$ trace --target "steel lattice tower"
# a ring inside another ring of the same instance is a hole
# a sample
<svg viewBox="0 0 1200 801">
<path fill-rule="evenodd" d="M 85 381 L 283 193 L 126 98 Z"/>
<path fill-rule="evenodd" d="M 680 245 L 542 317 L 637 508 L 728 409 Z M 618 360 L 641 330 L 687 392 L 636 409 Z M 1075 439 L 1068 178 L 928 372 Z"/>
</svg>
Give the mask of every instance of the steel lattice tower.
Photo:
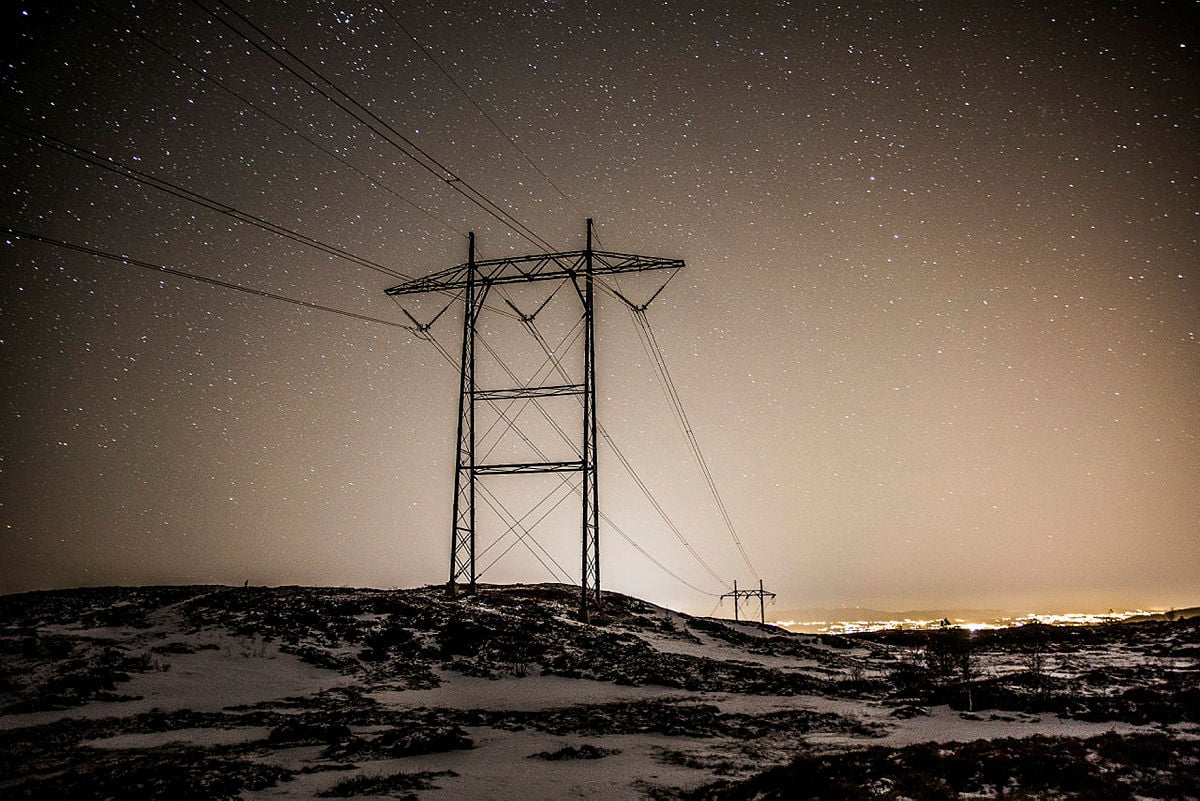
<svg viewBox="0 0 1200 801">
<path fill-rule="evenodd" d="M 594 250 L 592 219 L 587 220 L 585 250 L 485 260 L 476 260 L 474 232 L 469 235 L 468 262 L 385 290 L 393 296 L 432 292 L 461 294 L 464 308 L 454 497 L 453 502 L 449 586 L 452 591 L 463 581 L 473 593 L 476 581 L 476 489 L 479 478 L 486 475 L 578 472 L 582 477 L 580 617 L 587 621 L 590 607 L 598 608 L 601 601 L 600 550 L 597 480 L 597 424 L 595 378 L 595 278 L 602 275 L 683 268 L 684 261 Z M 476 384 L 476 343 L 478 323 L 490 289 L 498 285 L 549 280 L 570 279 L 583 307 L 584 334 L 583 375 L 581 383 L 482 390 Z M 581 458 L 577 460 L 480 464 L 476 457 L 476 403 L 565 396 L 582 395 Z"/>
</svg>

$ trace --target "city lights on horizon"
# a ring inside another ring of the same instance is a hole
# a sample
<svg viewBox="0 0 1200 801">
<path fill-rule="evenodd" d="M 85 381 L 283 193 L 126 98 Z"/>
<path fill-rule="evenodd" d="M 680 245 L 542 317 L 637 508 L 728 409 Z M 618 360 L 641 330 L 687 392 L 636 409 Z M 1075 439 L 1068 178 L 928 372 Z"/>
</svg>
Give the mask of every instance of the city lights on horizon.
<svg viewBox="0 0 1200 801">
<path fill-rule="evenodd" d="M 1110 610 L 1104 613 L 1085 612 L 1033 613 L 1011 617 L 1000 617 L 985 621 L 958 618 L 917 619 L 913 618 L 891 619 L 863 619 L 851 621 L 803 621 L 789 620 L 771 621 L 776 625 L 796 632 L 830 634 L 846 634 L 893 629 L 906 630 L 933 630 L 949 627 L 972 631 L 1002 629 L 1038 623 L 1048 625 L 1079 626 L 1121 622 L 1134 618 L 1164 613 L 1169 610 L 1132 609 L 1120 611 Z"/>
</svg>

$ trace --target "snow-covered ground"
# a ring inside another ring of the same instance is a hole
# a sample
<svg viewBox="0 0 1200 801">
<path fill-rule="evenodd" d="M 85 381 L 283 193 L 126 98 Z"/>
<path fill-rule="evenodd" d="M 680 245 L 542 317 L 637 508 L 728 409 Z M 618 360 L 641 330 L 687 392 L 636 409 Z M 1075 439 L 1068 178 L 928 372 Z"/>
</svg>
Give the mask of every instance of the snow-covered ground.
<svg viewBox="0 0 1200 801">
<path fill-rule="evenodd" d="M 492 588 L 476 598 L 448 601 L 439 589 L 396 591 L 195 587 L 97 590 L 4 597 L 3 684 L 0 690 L 0 797 L 176 798 L 184 788 L 204 788 L 203 798 L 309 798 L 333 791 L 345 796 L 518 799 L 681 797 L 708 785 L 710 794 L 808 754 L 1029 738 L 1161 737 L 1185 744 L 1197 741 L 1197 628 L 1185 623 L 1130 627 L 1065 638 L 1046 628 L 1034 643 L 999 638 L 954 642 L 970 650 L 949 669 L 932 658 L 940 641 L 889 636 L 852 640 L 794 634 L 753 624 L 693 618 L 613 595 L 602 619 L 584 626 L 570 616 L 571 589 L 552 587 Z"/>
</svg>

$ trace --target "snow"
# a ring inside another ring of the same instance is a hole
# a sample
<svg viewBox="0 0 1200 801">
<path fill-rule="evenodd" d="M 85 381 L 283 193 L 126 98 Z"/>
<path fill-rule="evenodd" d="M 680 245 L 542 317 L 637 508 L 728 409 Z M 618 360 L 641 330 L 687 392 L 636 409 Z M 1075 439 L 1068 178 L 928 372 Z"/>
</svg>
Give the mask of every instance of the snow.
<svg viewBox="0 0 1200 801">
<path fill-rule="evenodd" d="M 264 643 L 249 650 L 243 647 L 245 640 L 224 637 L 225 648 L 199 650 L 194 653 L 156 655 L 165 669 L 131 675 L 130 680 L 119 685 L 121 694 L 136 698 L 122 701 L 94 701 L 74 708 L 0 716 L 0 730 L 43 725 L 66 718 L 87 718 L 128 717 L 153 710 L 189 710 L 197 712 L 215 712 L 233 706 L 313 694 L 352 682 L 351 678 L 305 663 L 295 656 L 281 651 L 277 645 Z M 189 642 L 193 647 L 214 642 L 209 636 Z"/>
<path fill-rule="evenodd" d="M 657 735 L 560 736 L 529 730 L 502 733 L 488 728 L 472 728 L 468 730 L 476 745 L 474 749 L 391 759 L 359 762 L 355 771 L 337 773 L 334 780 L 327 774 L 296 778 L 286 784 L 242 794 L 243 799 L 308 798 L 333 782 L 357 775 L 452 771 L 458 775 L 433 778 L 437 788 L 420 792 L 424 800 L 509 799 L 524 801 L 559 801 L 564 798 L 591 801 L 643 797 L 634 790 L 633 776 L 641 781 L 678 787 L 704 784 L 705 776 L 693 769 L 662 762 L 655 758 L 660 752 L 707 747 L 712 741 Z M 586 743 L 619 752 L 599 759 L 545 760 L 532 755 Z"/>
<path fill-rule="evenodd" d="M 766 654 L 754 653 L 720 641 L 703 632 L 694 632 L 700 642 L 695 642 L 667 635 L 638 633 L 639 637 L 660 652 L 687 655 L 717 660 L 760 665 L 790 671 L 799 671 L 821 667 L 816 660 Z"/>
<path fill-rule="evenodd" d="M 584 679 L 570 679 L 557 676 L 532 675 L 524 678 L 508 677 L 493 679 L 471 677 L 442 670 L 434 670 L 443 682 L 440 687 L 424 690 L 381 690 L 367 694 L 387 707 L 468 709 L 534 711 L 581 704 L 596 704 L 653 698 L 682 697 L 692 698 L 694 694 L 682 693 L 678 690 L 653 686 L 630 686 Z"/>
<path fill-rule="evenodd" d="M 1090 737 L 1112 731 L 1123 733 L 1155 730 L 1152 726 L 1140 727 L 1117 722 L 1105 722 L 1095 723 L 1064 719 L 1054 715 L 1029 715 L 1021 713 L 999 713 L 985 712 L 974 715 L 978 720 L 944 706 L 928 707 L 929 715 L 903 719 L 890 718 L 886 708 L 861 709 L 863 720 L 881 723 L 890 728 L 885 735 L 870 742 L 871 744 L 895 747 L 925 742 L 964 742 L 974 740 L 1042 735 L 1048 736 Z M 863 740 L 840 735 L 813 734 L 809 742 L 844 745 L 863 745 Z"/>
<path fill-rule="evenodd" d="M 227 745 L 252 741 L 266 738 L 270 730 L 264 727 L 252 727 L 233 729 L 222 729 L 194 727 L 161 732 L 152 732 L 124 734 L 82 742 L 84 746 L 101 749 L 133 749 L 150 748 L 181 743 L 206 746 Z"/>
<path fill-rule="evenodd" d="M 265 644 L 261 650 L 251 653 L 228 650 L 206 650 L 191 654 L 169 655 L 170 670 L 134 675 L 125 690 L 130 694 L 143 696 L 143 701 L 123 702 L 134 712 L 151 708 L 202 711 L 218 711 L 231 706 L 289 697 L 311 695 L 331 687 L 350 684 L 351 678 L 303 662 L 296 656 L 282 652 L 275 644 Z"/>
<path fill-rule="evenodd" d="M 664 611 L 627 617 L 609 632 L 634 636 L 659 653 L 750 666 L 750 673 L 774 670 L 833 678 L 816 694 L 752 695 L 742 693 L 742 671 L 719 691 L 704 692 L 544 674 L 535 659 L 527 676 L 515 676 L 502 656 L 490 662 L 494 678 L 471 674 L 470 656 L 444 657 L 441 630 L 415 628 L 403 645 L 409 655 L 359 664 L 363 639 L 297 629 L 268 636 L 237 636 L 214 621 L 198 629 L 168 608 L 156 610 L 150 627 L 40 626 L 45 633 L 148 659 L 151 667 L 116 682 L 115 693 L 132 700 L 85 700 L 73 708 L 0 715 L 0 730 L 30 729 L 66 719 L 130 719 L 149 711 L 225 712 L 219 727 L 203 728 L 183 715 L 168 732 L 105 724 L 78 745 L 115 756 L 192 748 L 239 749 L 240 758 L 287 768 L 292 777 L 273 786 L 241 793 L 245 799 L 308 798 L 347 778 L 430 772 L 434 788 L 418 791 L 421 799 L 600 799 L 645 797 L 649 787 L 696 788 L 723 776 L 745 777 L 813 748 L 837 750 L 1026 737 L 1036 735 L 1084 738 L 1106 733 L 1165 732 L 1164 726 L 1085 721 L 1019 712 L 963 713 L 942 705 L 909 709 L 898 717 L 896 701 L 848 696 L 837 682 L 858 665 L 861 676 L 884 678 L 904 649 L 869 641 L 847 650 L 813 638 L 777 634 L 753 624 L 728 624 L 728 637 L 710 621 L 691 626 L 687 617 Z M 1188 670 L 1196 661 L 1184 656 L 1154 655 L 1118 641 L 1044 654 L 1046 675 L 1070 678 L 1088 670 Z M 475 747 L 383 759 L 379 754 L 404 753 L 371 746 L 376 739 L 424 727 L 462 726 Z M 338 733 L 327 742 L 271 736 L 283 713 L 319 727 L 342 701 L 366 712 Z M 1027 669 L 1020 651 L 978 651 L 981 680 Z M 280 649 L 279 641 L 296 638 L 317 656 L 345 656 L 352 667 L 347 674 L 314 665 Z M 598 759 L 547 759 L 534 755 L 584 746 L 606 750 Z M 362 631 L 396 619 L 374 612 L 351 616 Z M 511 614 L 502 602 L 474 607 L 501 616 Z M 349 742 L 359 749 L 344 757 L 326 747 Z M 674 726 L 703 707 L 700 725 Z M 318 695 L 340 686 L 363 693 L 342 696 Z M 238 726 L 240 707 L 255 707 L 257 713 Z M 492 622 L 494 626 L 525 626 L 524 617 Z M 572 708 L 582 708 L 589 724 L 576 724 Z M 1200 730 L 1180 726 L 1176 736 L 1196 737 Z M 743 635 L 754 638 L 749 649 L 733 644 Z M 668 664 L 692 671 L 691 661 L 674 659 Z M 42 661 L 35 670 L 53 671 L 53 661 Z M 439 686 L 424 689 L 428 670 Z M 565 617 L 571 630 L 592 631 Z M 218 611 L 206 610 L 204 620 L 220 620 Z M 707 736 L 709 720 L 722 722 Z M 648 659 L 639 645 L 637 659 Z"/>
</svg>

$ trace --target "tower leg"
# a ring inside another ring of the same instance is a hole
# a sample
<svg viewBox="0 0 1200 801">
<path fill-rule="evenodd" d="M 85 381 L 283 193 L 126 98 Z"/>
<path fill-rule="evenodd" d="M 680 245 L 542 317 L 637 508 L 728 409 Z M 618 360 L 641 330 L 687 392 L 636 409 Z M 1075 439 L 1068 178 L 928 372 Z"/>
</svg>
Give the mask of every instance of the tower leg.
<svg viewBox="0 0 1200 801">
<path fill-rule="evenodd" d="M 474 593 L 476 581 L 475 544 L 475 492 L 476 488 L 475 435 L 475 342 L 478 317 L 486 290 L 480 292 L 476 282 L 474 232 L 469 233 L 468 283 L 464 293 L 463 329 L 455 483 L 453 504 L 449 584 L 452 596 L 456 594 L 458 582 L 465 581 L 470 593 Z"/>
<path fill-rule="evenodd" d="M 593 270 L 592 219 L 587 219 L 584 284 L 582 294 L 585 333 L 584 378 L 582 500 L 582 570 L 580 604 L 580 618 L 586 622 L 589 618 L 589 606 L 599 609 L 601 601 L 600 558 L 596 444 L 597 430 L 595 375 L 594 280 Z"/>
</svg>

